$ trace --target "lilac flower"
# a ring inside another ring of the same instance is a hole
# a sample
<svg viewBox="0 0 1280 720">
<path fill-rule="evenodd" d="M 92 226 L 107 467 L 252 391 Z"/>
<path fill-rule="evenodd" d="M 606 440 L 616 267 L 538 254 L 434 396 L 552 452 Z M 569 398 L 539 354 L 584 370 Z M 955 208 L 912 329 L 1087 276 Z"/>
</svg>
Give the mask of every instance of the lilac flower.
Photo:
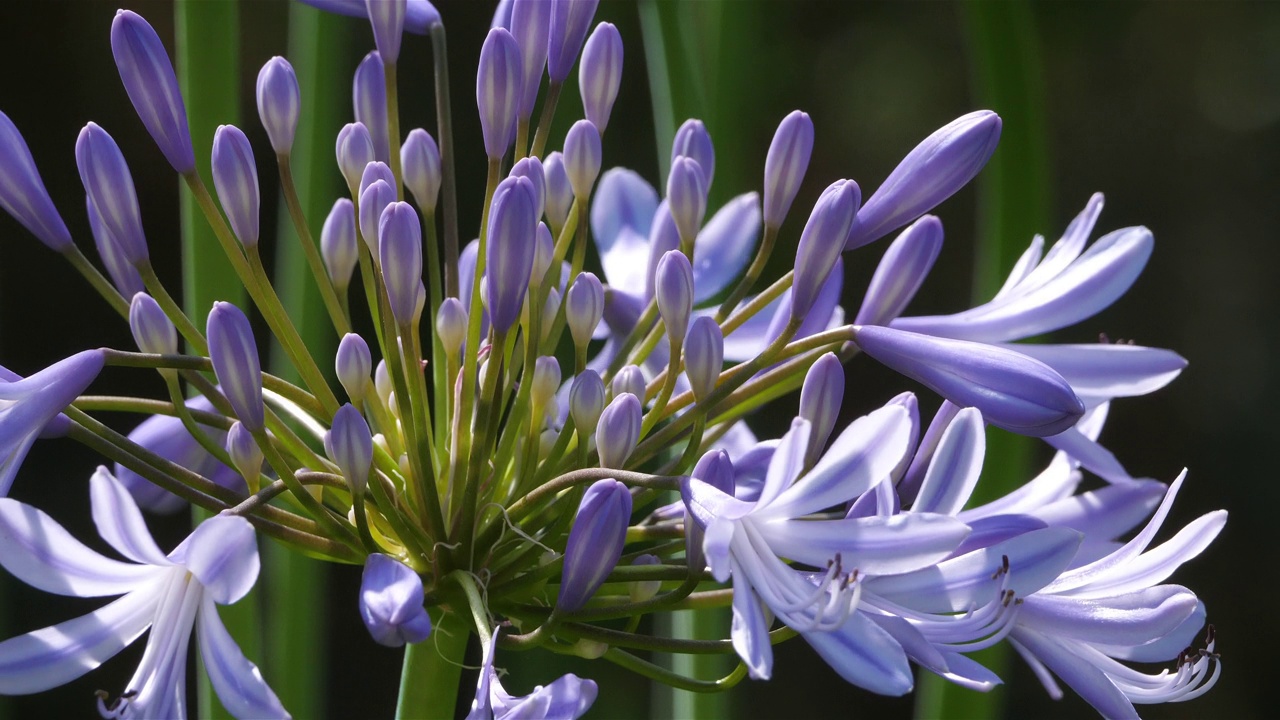
<svg viewBox="0 0 1280 720">
<path fill-rule="evenodd" d="M 0 207 L 17 220 L 49 248 L 59 252 L 73 245 L 69 232 L 48 195 L 25 140 L 7 115 L 0 111 Z"/>
<path fill-rule="evenodd" d="M 564 553 L 564 568 L 556 604 L 557 610 L 569 612 L 579 609 L 590 599 L 616 565 L 622 553 L 632 508 L 632 500 L 629 488 L 615 480 L 605 479 L 592 484 L 585 492 L 579 505 Z"/>
<path fill-rule="evenodd" d="M 125 90 L 143 123 L 175 171 L 184 174 L 194 172 L 195 163 L 184 104 L 173 67 L 163 45 L 155 31 L 145 19 L 129 10 L 119 10 L 113 21 L 111 31 L 112 52 Z"/>
<path fill-rule="evenodd" d="M 432 624 L 423 604 L 424 592 L 421 579 L 412 569 L 388 555 L 373 553 L 367 557 L 362 577 L 359 605 L 361 617 L 374 640 L 383 645 L 396 647 L 425 640 L 431 632 Z"/>
<path fill-rule="evenodd" d="M 43 512 L 11 499 L 0 499 L 0 531 L 7 549 L 0 557 L 0 564 L 24 582 L 44 591 L 75 597 L 124 596 L 83 617 L 0 642 L 0 693 L 28 695 L 70 682 L 109 659 L 151 628 L 139 667 L 118 699 L 108 704 L 99 700 L 99 710 L 105 717 L 184 718 L 186 714 L 186 658 L 192 628 L 197 630 L 202 660 L 221 702 L 233 715 L 247 719 L 289 716 L 254 665 L 245 658 L 219 619 L 215 604 L 234 604 L 252 589 L 260 567 L 251 523 L 237 516 L 218 516 L 205 521 L 167 557 L 158 549 L 128 491 L 102 467 L 90 479 L 93 519 L 103 540 L 133 563 L 109 559 L 81 544 Z"/>
<path fill-rule="evenodd" d="M 89 350 L 76 354 L 26 378 L 0 383 L 0 496 L 6 496 L 29 449 L 44 428 L 81 394 L 96 377 L 104 365 L 104 354 L 97 350 Z"/>
<path fill-rule="evenodd" d="M 583 715 L 593 704 L 598 692 L 597 684 L 590 680 L 582 679 L 571 673 L 562 676 L 547 686 L 538 686 L 527 696 L 512 696 L 502 686 L 494 666 L 497 629 L 495 639 L 487 644 L 474 699 L 465 720 L 575 720 Z"/>
</svg>

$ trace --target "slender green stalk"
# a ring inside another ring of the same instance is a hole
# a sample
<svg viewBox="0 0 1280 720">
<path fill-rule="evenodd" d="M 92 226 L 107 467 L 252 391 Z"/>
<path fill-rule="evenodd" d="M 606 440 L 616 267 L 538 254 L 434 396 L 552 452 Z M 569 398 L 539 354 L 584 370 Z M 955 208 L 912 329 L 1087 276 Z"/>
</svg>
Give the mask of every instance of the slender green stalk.
<svg viewBox="0 0 1280 720">
<path fill-rule="evenodd" d="M 450 97 L 446 33 L 443 23 L 438 23 L 430 28 L 437 111 L 437 139 L 440 152 L 442 169 L 441 204 L 443 215 L 445 258 L 445 294 L 454 297 L 459 295 L 458 267 L 459 245 L 457 210 L 457 194 Z"/>
<path fill-rule="evenodd" d="M 307 225 L 306 216 L 294 181 L 290 155 L 277 155 L 283 197 L 304 257 L 314 279 L 322 301 L 337 334 L 341 336 L 351 331 L 349 321 L 326 270 L 315 241 Z M 300 295 L 305 301 L 306 292 L 301 290 Z M 291 259 L 281 258 L 281 265 Z M 286 308 L 292 307 L 292 303 L 286 303 Z M 277 270 L 277 283 L 281 273 Z M 311 335 L 304 328 L 303 334 Z"/>
<path fill-rule="evenodd" d="M 76 245 L 71 245 L 61 253 L 68 261 L 115 311 L 127 319 L 130 307 L 129 300 L 123 297 L 110 282 L 83 254 Z"/>
<path fill-rule="evenodd" d="M 563 84 L 553 82 L 549 84 L 547 93 L 544 99 L 541 113 L 529 154 L 532 157 L 542 157 L 545 146 L 548 139 L 556 108 Z"/>
</svg>

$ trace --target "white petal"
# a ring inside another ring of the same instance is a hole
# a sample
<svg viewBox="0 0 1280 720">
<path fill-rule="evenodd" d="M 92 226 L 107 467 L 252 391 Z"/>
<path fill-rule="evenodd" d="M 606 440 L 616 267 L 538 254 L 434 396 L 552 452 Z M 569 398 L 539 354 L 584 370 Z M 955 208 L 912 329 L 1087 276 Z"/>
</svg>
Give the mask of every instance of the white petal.
<svg viewBox="0 0 1280 720">
<path fill-rule="evenodd" d="M 1019 343 L 1002 345 L 1042 361 L 1063 376 L 1082 400 L 1091 405 L 1110 398 L 1144 395 L 1160 389 L 1177 377 L 1187 364 L 1186 360 L 1172 350 L 1123 344 L 1098 343 L 1069 345 Z"/>
<path fill-rule="evenodd" d="M 1023 282 L 1038 265 L 1042 255 L 1045 238 L 1041 235 L 1035 235 L 1031 243 L 1017 261 L 1002 287 L 993 298 L 992 302 L 1002 299 L 1014 293 L 1015 289 Z"/>
<path fill-rule="evenodd" d="M 742 579 L 742 575 L 735 567 L 731 633 L 732 643 L 738 655 L 747 666 L 750 676 L 755 679 L 769 679 L 771 674 L 772 652 L 767 625 L 762 608 L 749 583 Z"/>
<path fill-rule="evenodd" d="M 236 602 L 249 592 L 256 581 L 260 565 L 253 528 L 247 520 L 239 516 L 219 515 L 202 522 L 170 557 L 173 561 L 186 567 L 208 591 L 211 597 L 220 604 L 228 604 Z"/>
<path fill-rule="evenodd" d="M 1103 206 L 1103 197 L 1101 193 L 1095 193 L 1080 214 L 1075 217 L 1060 240 L 1051 247 L 1042 260 L 1027 276 L 1023 282 L 1019 283 L 1018 294 L 1022 294 L 1038 288 L 1051 281 L 1064 271 L 1079 257 L 1085 246 Z"/>
<path fill-rule="evenodd" d="M 774 300 L 748 319 L 731 333 L 724 337 L 724 360 L 731 362 L 746 362 L 757 356 L 768 344 L 771 339 L 770 333 L 772 321 L 782 306 L 782 298 Z M 754 300 L 754 296 L 747 296 L 739 306 L 744 306 Z M 782 297 L 789 297 L 789 289 Z M 712 315 L 715 311 L 706 311 Z M 701 311 L 695 311 L 696 316 Z"/>
<path fill-rule="evenodd" d="M 167 566 L 171 564 L 154 541 L 131 494 L 105 467 L 99 466 L 90 480 L 92 515 L 100 536 L 121 554 L 136 562 L 156 566 Z"/>
<path fill-rule="evenodd" d="M 123 563 L 103 556 L 80 543 L 55 521 L 40 510 L 8 498 L 0 498 L 0 548 L 0 564 L 22 581 L 41 590 L 62 595 L 89 597 L 124 594 L 137 588 L 164 570 L 150 566 Z"/>
<path fill-rule="evenodd" d="M 244 719 L 289 718 L 288 714 L 255 665 L 247 660 L 220 620 L 213 599 L 207 594 L 198 615 L 198 628 L 201 656 L 212 685 L 223 705 L 233 716 Z"/>
<path fill-rule="evenodd" d="M 985 450 L 985 430 L 981 417 L 981 412 L 975 408 L 965 408 L 959 412 L 943 434 L 912 508 L 912 512 L 930 512 L 951 515 L 958 513 L 968 501 L 981 473 Z"/>
<path fill-rule="evenodd" d="M 1198 556 L 1219 534 L 1226 522 L 1228 512 L 1221 510 L 1206 514 L 1186 526 L 1171 539 L 1126 563 L 1111 566 L 1104 572 L 1093 576 L 1091 582 L 1067 593 L 1075 597 L 1098 597 L 1130 592 L 1164 581 L 1182 564 Z"/>
<path fill-rule="evenodd" d="M 803 469 L 811 427 L 809 421 L 796 417 L 792 422 L 790 430 L 784 435 L 774 452 L 766 473 L 763 487 L 757 503 L 758 508 L 763 509 L 790 488 Z"/>
<path fill-rule="evenodd" d="M 1110 540 L 1130 531 L 1147 517 L 1159 502 L 1166 488 L 1159 482 L 1146 480 L 1108 486 L 1057 501 L 1030 514 L 1045 521 L 1048 525 L 1073 528 L 1083 533 L 1092 540 Z"/>
<path fill-rule="evenodd" d="M 620 229 L 613 242 L 606 248 L 601 248 L 601 264 L 609 286 L 632 296 L 644 296 L 646 292 L 646 274 L 647 260 L 650 251 L 648 239 L 625 226 Z"/>
<path fill-rule="evenodd" d="M 85 616 L 10 639 L 0 644 L 0 694 L 10 695 L 35 693 L 65 684 L 85 674 L 116 654 L 142 634 L 151 623 L 159 595 L 153 585 L 131 593 Z"/>
<path fill-rule="evenodd" d="M 894 516 L 831 520 L 777 520 L 754 524 L 774 552 L 781 556 L 820 568 L 839 555 L 845 572 L 857 569 L 861 574 L 885 575 L 909 572 L 933 565 L 945 559 L 969 533 L 968 527 L 954 518 L 932 514 L 905 513 Z"/>
<path fill-rule="evenodd" d="M 603 256 L 611 247 L 622 228 L 628 228 L 633 232 L 643 236 L 648 235 L 659 200 L 656 190 L 637 173 L 625 168 L 611 168 L 603 173 L 599 179 L 591 204 L 590 220 L 592 236 Z"/>
</svg>

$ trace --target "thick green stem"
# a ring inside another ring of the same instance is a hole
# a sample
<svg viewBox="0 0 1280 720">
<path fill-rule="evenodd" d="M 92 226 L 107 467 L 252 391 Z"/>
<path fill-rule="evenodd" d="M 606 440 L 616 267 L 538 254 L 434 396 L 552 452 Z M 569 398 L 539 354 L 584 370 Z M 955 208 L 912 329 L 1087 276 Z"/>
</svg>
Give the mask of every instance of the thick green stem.
<svg viewBox="0 0 1280 720">
<path fill-rule="evenodd" d="M 453 717 L 454 705 L 458 692 L 463 660 L 470 635 L 468 621 L 457 613 L 435 609 L 431 611 L 433 626 L 432 634 L 426 641 L 406 646 L 396 711 L 396 720 L 449 720 Z"/>
</svg>

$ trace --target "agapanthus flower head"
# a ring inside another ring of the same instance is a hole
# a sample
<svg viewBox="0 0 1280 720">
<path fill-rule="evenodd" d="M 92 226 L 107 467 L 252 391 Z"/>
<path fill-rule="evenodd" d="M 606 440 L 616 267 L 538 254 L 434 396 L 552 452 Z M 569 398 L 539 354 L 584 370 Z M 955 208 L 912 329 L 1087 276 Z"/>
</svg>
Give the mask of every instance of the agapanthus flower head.
<svg viewBox="0 0 1280 720">
<path fill-rule="evenodd" d="M 23 137 L 6 114 L 0 111 L 0 207 L 17 220 L 50 249 L 61 251 L 72 245 L 70 234 L 50 198 Z"/>
<path fill-rule="evenodd" d="M 111 27 L 112 52 L 127 94 L 144 125 L 176 172 L 184 174 L 194 172 L 195 163 L 184 103 L 172 64 L 159 37 L 147 21 L 132 11 L 118 10 Z"/>
</svg>

